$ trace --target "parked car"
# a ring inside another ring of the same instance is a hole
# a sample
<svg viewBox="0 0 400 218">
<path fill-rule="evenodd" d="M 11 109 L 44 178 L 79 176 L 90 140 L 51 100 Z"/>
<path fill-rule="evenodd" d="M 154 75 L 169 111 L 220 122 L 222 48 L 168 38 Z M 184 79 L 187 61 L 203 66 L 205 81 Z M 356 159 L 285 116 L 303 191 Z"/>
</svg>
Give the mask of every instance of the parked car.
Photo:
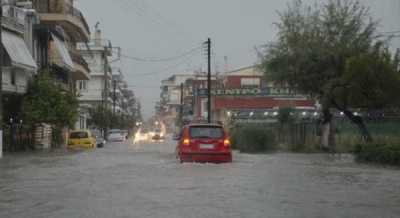
<svg viewBox="0 0 400 218">
<path fill-rule="evenodd" d="M 222 125 L 216 124 L 190 124 L 183 127 L 179 136 L 178 143 L 176 149 L 177 158 L 182 162 L 210 162 L 215 163 L 232 162 L 232 154 L 230 141 L 227 132 L 223 129 Z"/>
<path fill-rule="evenodd" d="M 106 141 L 103 136 L 102 137 L 101 131 L 97 130 L 91 130 L 93 136 L 95 137 L 97 146 L 99 148 L 103 148 L 105 146 L 106 142 Z"/>
<path fill-rule="evenodd" d="M 107 140 L 111 142 L 121 142 L 125 141 L 126 138 L 124 134 L 121 130 L 117 129 L 111 129 L 113 130 L 109 130 L 108 133 Z"/>
<path fill-rule="evenodd" d="M 69 134 L 68 145 L 67 147 L 70 148 L 85 148 L 87 149 L 92 148 L 96 148 L 96 140 L 93 136 L 91 132 L 88 130 L 76 130 L 78 131 L 73 131 Z"/>
</svg>

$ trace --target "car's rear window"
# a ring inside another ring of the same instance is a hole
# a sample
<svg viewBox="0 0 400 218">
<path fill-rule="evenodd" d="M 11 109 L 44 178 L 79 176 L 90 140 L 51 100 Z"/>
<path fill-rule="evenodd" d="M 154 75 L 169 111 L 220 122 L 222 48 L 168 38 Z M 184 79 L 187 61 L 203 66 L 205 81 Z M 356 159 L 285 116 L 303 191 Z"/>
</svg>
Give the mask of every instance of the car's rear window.
<svg viewBox="0 0 400 218">
<path fill-rule="evenodd" d="M 189 130 L 191 139 L 192 138 L 207 138 L 218 139 L 223 137 L 223 130 L 221 127 L 215 126 L 191 126 Z"/>
<path fill-rule="evenodd" d="M 73 139 L 88 138 L 88 133 L 86 132 L 73 132 L 71 133 L 70 134 L 70 138 Z"/>
</svg>

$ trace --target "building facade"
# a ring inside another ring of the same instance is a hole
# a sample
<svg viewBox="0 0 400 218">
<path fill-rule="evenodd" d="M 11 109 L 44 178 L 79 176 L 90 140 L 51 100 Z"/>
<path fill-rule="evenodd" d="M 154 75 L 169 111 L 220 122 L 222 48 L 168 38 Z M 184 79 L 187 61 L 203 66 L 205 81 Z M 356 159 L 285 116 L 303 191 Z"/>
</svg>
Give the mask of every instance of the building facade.
<svg viewBox="0 0 400 218">
<path fill-rule="evenodd" d="M 112 89 L 112 70 L 109 64 L 108 58 L 112 56 L 112 46 L 110 41 L 102 39 L 101 30 L 96 29 L 92 38 L 88 44 L 84 43 L 78 44 L 78 50 L 88 64 L 90 71 L 91 71 L 89 80 L 79 80 L 76 82 L 77 92 L 79 96 L 80 106 L 79 110 L 80 114 L 79 118 L 75 126 L 76 129 L 88 129 L 88 120 L 90 117 L 89 110 L 98 106 L 102 105 L 106 107 L 111 107 L 112 103 L 112 99 L 111 95 Z"/>
<path fill-rule="evenodd" d="M 64 84 L 66 89 L 74 91 L 77 80 L 88 80 L 90 77 L 90 70 L 88 64 L 81 55 L 77 48 L 77 44 L 80 42 L 88 43 L 90 38 L 90 30 L 85 18 L 81 12 L 76 8 L 74 6 L 74 0 L 33 0 L 33 8 L 39 13 L 40 23 L 36 28 L 38 36 L 38 40 L 41 40 L 47 47 L 43 53 L 44 56 L 42 65 L 50 70 L 62 84 Z"/>
<path fill-rule="evenodd" d="M 316 102 L 307 96 L 297 92 L 290 87 L 280 84 L 276 84 L 272 81 L 268 80 L 263 73 L 259 70 L 257 66 L 251 66 L 228 72 L 220 76 L 219 81 L 220 79 L 219 87 L 214 86 L 212 90 L 212 119 L 224 122 L 230 119 L 231 116 L 242 115 L 240 116 L 250 118 L 253 116 L 260 113 L 264 115 L 272 115 L 277 113 L 279 109 L 289 107 L 298 110 L 314 110 Z M 207 98 L 204 89 L 199 89 L 197 97 L 201 101 Z M 201 107 L 200 112 L 204 111 Z"/>
<path fill-rule="evenodd" d="M 157 116 L 161 119 L 166 126 L 169 131 L 174 129 L 177 117 L 180 115 L 181 105 L 181 99 L 186 95 L 183 95 L 181 88 L 184 88 L 183 92 L 190 92 L 191 90 L 187 87 L 188 81 L 193 80 L 195 76 L 194 74 L 176 74 L 166 79 L 162 80 L 160 90 L 161 88 L 160 101 L 157 103 L 156 108 Z"/>
<path fill-rule="evenodd" d="M 289 107 L 303 112 L 308 111 L 315 111 L 316 102 L 307 96 L 299 93 L 289 87 L 280 85 L 268 80 L 257 66 L 251 66 L 224 73 L 220 73 L 212 76 L 211 81 L 211 116 L 213 121 L 219 121 L 226 122 L 234 116 L 240 117 L 246 119 L 251 119 L 257 116 L 258 114 L 276 116 L 280 108 L 285 108 Z M 197 120 L 206 120 L 208 116 L 207 77 L 207 73 L 195 73 L 186 75 L 175 75 L 162 82 L 160 100 L 156 108 L 158 114 L 166 124 L 174 124 L 180 116 L 184 121 Z"/>
</svg>

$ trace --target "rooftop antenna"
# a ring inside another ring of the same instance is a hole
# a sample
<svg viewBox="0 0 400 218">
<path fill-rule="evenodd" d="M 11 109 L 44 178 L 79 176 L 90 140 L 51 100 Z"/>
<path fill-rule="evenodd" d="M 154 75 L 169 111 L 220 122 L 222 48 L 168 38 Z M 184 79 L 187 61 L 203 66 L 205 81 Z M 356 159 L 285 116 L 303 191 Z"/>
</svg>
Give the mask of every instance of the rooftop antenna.
<svg viewBox="0 0 400 218">
<path fill-rule="evenodd" d="M 97 30 L 100 24 L 100 22 L 98 20 L 95 25 L 95 29 Z"/>
</svg>

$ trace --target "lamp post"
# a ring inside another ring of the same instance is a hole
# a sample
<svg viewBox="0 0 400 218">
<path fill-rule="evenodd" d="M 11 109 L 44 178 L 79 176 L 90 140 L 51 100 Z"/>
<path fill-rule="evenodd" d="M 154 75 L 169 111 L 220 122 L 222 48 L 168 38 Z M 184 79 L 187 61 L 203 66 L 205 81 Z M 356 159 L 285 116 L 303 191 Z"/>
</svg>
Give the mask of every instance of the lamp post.
<svg viewBox="0 0 400 218">
<path fill-rule="evenodd" d="M 10 125 L 10 146 L 12 151 L 15 147 L 15 140 L 14 140 L 15 138 L 14 133 L 15 135 L 14 128 L 14 120 L 12 117 L 9 119 Z"/>
<path fill-rule="evenodd" d="M 2 46 L 0 46 L 0 158 L 2 158 L 3 154 L 3 121 L 3 113 L 2 95 L 2 78 L 3 70 L 2 72 L 3 60 L 3 54 L 4 50 Z M 2 5 L 2 1 L 0 1 L 0 43 L 2 43 L 2 22 L 3 12 Z"/>
</svg>

